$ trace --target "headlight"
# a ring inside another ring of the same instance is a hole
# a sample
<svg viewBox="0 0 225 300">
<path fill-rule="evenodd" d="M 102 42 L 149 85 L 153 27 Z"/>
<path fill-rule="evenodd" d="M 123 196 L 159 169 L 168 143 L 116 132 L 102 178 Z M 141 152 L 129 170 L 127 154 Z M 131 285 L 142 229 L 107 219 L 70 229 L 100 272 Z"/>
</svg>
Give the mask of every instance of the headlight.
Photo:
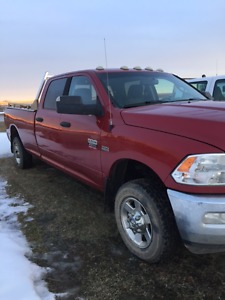
<svg viewBox="0 0 225 300">
<path fill-rule="evenodd" d="M 183 160 L 179 166 L 173 171 L 172 176 L 174 180 L 178 183 L 193 185 L 225 185 L 225 154 L 202 154 L 198 155 L 193 155 L 189 156 Z"/>
</svg>

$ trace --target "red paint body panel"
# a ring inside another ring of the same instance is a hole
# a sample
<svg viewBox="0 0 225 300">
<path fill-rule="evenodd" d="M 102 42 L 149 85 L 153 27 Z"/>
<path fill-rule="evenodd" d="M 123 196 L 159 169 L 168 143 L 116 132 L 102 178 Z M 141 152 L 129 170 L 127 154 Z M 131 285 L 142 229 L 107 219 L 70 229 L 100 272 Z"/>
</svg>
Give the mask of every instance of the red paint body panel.
<svg viewBox="0 0 225 300">
<path fill-rule="evenodd" d="M 14 127 L 20 132 L 20 137 L 23 142 L 24 147 L 33 154 L 37 156 L 40 156 L 38 147 L 37 146 L 35 133 L 34 122 L 36 112 L 29 110 L 16 109 L 8 108 L 5 112 L 4 116 L 5 118 L 5 122 L 7 134 L 10 140 L 11 128 Z"/>
<path fill-rule="evenodd" d="M 195 102 L 159 104 L 135 108 L 121 109 L 112 105 L 105 90 L 96 74 L 96 71 L 85 71 L 58 76 L 51 78 L 44 88 L 37 112 L 14 109 L 7 109 L 5 115 L 8 134 L 13 126 L 17 131 L 26 149 L 49 163 L 94 187 L 103 191 L 105 179 L 109 176 L 112 166 L 120 160 L 127 159 L 138 161 L 152 169 L 161 179 L 167 188 L 188 193 L 217 194 L 225 193 L 225 186 L 204 187 L 178 184 L 172 178 L 170 174 L 187 155 L 201 153 L 220 153 L 225 151 L 225 140 L 222 135 L 225 122 L 225 103 L 199 101 Z M 103 116 L 71 115 L 59 114 L 55 111 L 48 110 L 43 108 L 43 103 L 45 95 L 51 80 L 58 78 L 71 77 L 75 75 L 85 75 L 90 79 L 97 92 L 99 99 L 104 111 Z M 70 128 L 65 128 L 60 125 L 61 121 L 70 123 Z M 113 121 L 112 131 L 109 129 L 110 117 Z M 35 118 L 42 118 L 43 122 L 35 121 Z M 91 143 L 96 140 L 96 147 Z"/>
<path fill-rule="evenodd" d="M 221 139 L 221 132 L 225 125 L 225 107 L 224 102 L 207 101 L 196 101 L 198 102 L 185 103 L 163 104 L 146 107 L 132 109 L 121 112 L 123 119 L 126 124 L 163 132 L 181 136 L 213 145 L 221 149 L 225 149 L 225 139 Z"/>
</svg>

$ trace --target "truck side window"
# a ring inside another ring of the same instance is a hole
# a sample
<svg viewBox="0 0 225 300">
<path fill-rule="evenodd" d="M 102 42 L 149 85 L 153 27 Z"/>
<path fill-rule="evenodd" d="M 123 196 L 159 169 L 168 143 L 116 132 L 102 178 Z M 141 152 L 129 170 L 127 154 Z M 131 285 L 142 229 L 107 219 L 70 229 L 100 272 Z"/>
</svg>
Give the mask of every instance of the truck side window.
<svg viewBox="0 0 225 300">
<path fill-rule="evenodd" d="M 81 102 L 84 104 L 95 104 L 97 99 L 97 96 L 96 91 L 94 87 L 90 81 L 86 76 L 74 76 L 71 81 L 70 87 L 69 90 L 69 96 L 80 96 L 81 98 Z"/>
<path fill-rule="evenodd" d="M 47 109 L 56 110 L 56 98 L 63 95 L 64 90 L 67 79 L 68 78 L 60 78 L 62 79 L 58 79 L 51 82 L 49 86 L 45 97 L 44 104 L 44 108 Z"/>
<path fill-rule="evenodd" d="M 190 84 L 200 91 L 203 92 L 207 89 L 206 88 L 208 82 L 206 81 L 199 81 L 197 82 L 191 82 Z"/>
<path fill-rule="evenodd" d="M 216 81 L 215 84 L 213 92 L 213 98 L 216 100 L 225 100 L 225 81 L 224 79 L 220 79 Z"/>
</svg>

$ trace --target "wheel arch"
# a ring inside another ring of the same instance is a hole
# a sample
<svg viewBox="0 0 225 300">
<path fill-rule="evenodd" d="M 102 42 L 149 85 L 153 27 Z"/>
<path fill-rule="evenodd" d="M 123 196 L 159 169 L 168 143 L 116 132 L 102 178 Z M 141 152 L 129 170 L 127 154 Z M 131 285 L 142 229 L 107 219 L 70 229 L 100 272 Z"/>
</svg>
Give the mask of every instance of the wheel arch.
<svg viewBox="0 0 225 300">
<path fill-rule="evenodd" d="M 159 176 L 150 167 L 139 161 L 131 159 L 120 159 L 113 164 L 111 168 L 108 176 L 105 183 L 105 204 L 106 208 L 112 210 L 114 206 L 115 196 L 117 192 L 121 185 L 129 181 L 142 178 L 146 178 L 150 181 L 161 186 L 162 189 L 165 189 L 165 186 Z"/>
<path fill-rule="evenodd" d="M 12 142 L 15 137 L 18 137 L 20 140 L 21 142 L 21 139 L 19 135 L 19 133 L 15 125 L 11 125 L 10 130 L 10 139 L 11 147 L 10 145 L 12 154 L 13 152 L 13 147 Z"/>
</svg>

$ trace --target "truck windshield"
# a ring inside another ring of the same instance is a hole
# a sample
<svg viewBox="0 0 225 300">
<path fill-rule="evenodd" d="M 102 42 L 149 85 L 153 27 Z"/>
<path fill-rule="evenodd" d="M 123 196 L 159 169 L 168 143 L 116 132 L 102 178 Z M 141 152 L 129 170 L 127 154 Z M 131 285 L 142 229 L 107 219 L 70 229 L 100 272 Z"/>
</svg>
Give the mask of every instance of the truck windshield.
<svg viewBox="0 0 225 300">
<path fill-rule="evenodd" d="M 101 73 L 97 74 L 110 98 L 110 99 L 114 106 L 121 108 L 125 108 L 159 103 L 183 101 L 206 100 L 208 99 L 184 81 L 177 77 L 171 74 L 160 72 L 136 71 L 121 71 L 117 72 Z"/>
</svg>

